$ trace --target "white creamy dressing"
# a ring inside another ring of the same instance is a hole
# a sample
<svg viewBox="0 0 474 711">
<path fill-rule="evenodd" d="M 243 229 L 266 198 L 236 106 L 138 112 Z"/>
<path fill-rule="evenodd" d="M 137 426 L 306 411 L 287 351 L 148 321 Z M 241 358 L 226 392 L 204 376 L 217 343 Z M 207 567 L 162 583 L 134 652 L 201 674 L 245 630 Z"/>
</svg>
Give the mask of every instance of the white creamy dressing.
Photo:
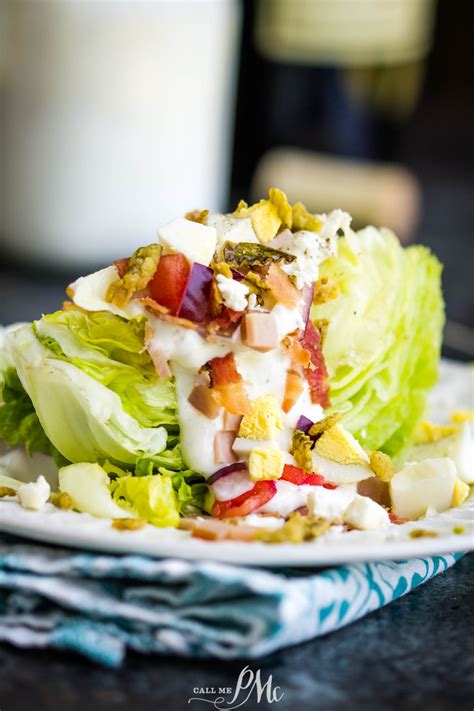
<svg viewBox="0 0 474 711">
<path fill-rule="evenodd" d="M 202 337 L 197 331 L 161 321 L 149 316 L 154 332 L 152 347 L 160 350 L 168 361 L 175 379 L 181 432 L 181 443 L 184 459 L 189 467 L 208 477 L 222 466 L 214 462 L 214 439 L 216 434 L 223 429 L 223 414 L 211 420 L 191 405 L 188 399 L 195 385 L 199 369 L 212 358 L 224 356 L 230 352 L 234 353 L 237 368 L 243 379 L 250 401 L 263 394 L 273 394 L 280 405 L 283 400 L 290 358 L 285 347 L 281 345 L 270 351 L 262 353 L 246 346 L 242 342 L 231 339 L 217 339 L 212 342 Z M 312 404 L 308 384 L 304 381 L 304 391 L 291 411 L 283 417 L 284 427 L 278 438 L 278 446 L 285 451 L 289 449 L 293 430 L 300 415 L 304 414 L 314 420 L 321 419 L 323 412 L 321 406 Z M 301 319 L 299 306 L 292 310 L 278 305 L 272 309 L 278 323 L 282 317 L 285 325 L 280 325 L 282 337 L 296 328 Z"/>
<path fill-rule="evenodd" d="M 286 517 L 293 511 L 302 506 L 307 506 L 313 514 L 342 523 L 344 511 L 357 495 L 356 485 L 342 486 L 332 490 L 320 486 L 304 485 L 297 485 L 284 480 L 278 480 L 276 483 L 277 491 L 273 498 L 254 512 L 257 513 L 274 513 Z"/>
</svg>

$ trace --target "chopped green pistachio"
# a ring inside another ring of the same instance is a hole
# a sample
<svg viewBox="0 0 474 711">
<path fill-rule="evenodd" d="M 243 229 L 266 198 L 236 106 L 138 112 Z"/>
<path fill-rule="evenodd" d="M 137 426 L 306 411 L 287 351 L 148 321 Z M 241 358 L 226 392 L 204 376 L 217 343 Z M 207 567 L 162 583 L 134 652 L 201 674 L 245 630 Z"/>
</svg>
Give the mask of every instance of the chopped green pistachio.
<svg viewBox="0 0 474 711">
<path fill-rule="evenodd" d="M 415 529 L 410 532 L 410 537 L 417 539 L 415 538 L 432 537 L 430 538 L 438 537 L 438 533 L 434 531 L 426 529 Z"/>
<path fill-rule="evenodd" d="M 156 270 L 161 255 L 162 249 L 161 245 L 155 243 L 144 247 L 137 249 L 129 259 L 126 272 L 123 277 L 116 280 L 109 286 L 106 297 L 107 301 L 121 308 L 127 305 L 134 293 L 143 289 L 148 285 Z"/>
<path fill-rule="evenodd" d="M 231 242 L 225 242 L 222 248 L 222 256 L 224 261 L 231 266 L 239 267 L 246 266 L 265 266 L 271 263 L 277 263 L 282 261 L 288 264 L 296 260 L 294 255 L 288 254 L 280 250 L 264 245 L 248 242 L 233 243 Z"/>
<path fill-rule="evenodd" d="M 313 468 L 311 451 L 313 446 L 313 442 L 310 436 L 306 434 L 301 430 L 294 430 L 290 452 L 294 457 L 299 467 L 305 471 L 312 472 Z"/>
<path fill-rule="evenodd" d="M 291 514 L 283 526 L 277 529 L 263 529 L 258 531 L 254 536 L 255 540 L 271 543 L 282 543 L 286 542 L 295 543 L 300 543 L 306 541 L 310 541 L 322 535 L 329 529 L 331 522 L 321 517 L 310 515 L 305 516 L 296 512 Z"/>
<path fill-rule="evenodd" d="M 319 231 L 324 223 L 315 215 L 309 212 L 301 201 L 292 205 L 293 221 L 293 231 L 295 232 L 300 230 Z"/>
</svg>

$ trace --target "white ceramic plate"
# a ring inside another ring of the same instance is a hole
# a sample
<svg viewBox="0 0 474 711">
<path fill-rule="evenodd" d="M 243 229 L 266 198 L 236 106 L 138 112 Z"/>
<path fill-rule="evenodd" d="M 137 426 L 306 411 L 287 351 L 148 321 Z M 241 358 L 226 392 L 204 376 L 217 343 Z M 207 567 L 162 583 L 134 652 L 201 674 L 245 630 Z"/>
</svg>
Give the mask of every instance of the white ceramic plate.
<svg viewBox="0 0 474 711">
<path fill-rule="evenodd" d="M 187 533 L 170 529 L 159 529 L 149 525 L 138 531 L 118 531 L 112 528 L 110 520 L 98 519 L 86 514 L 60 510 L 48 503 L 41 512 L 28 511 L 12 500 L 0 500 L 0 530 L 44 542 L 103 552 L 143 554 L 159 557 L 175 557 L 189 559 L 200 559 L 258 566 L 307 566 L 316 567 L 361 561 L 405 559 L 474 549 L 474 493 L 461 507 L 422 520 L 370 531 L 333 532 L 314 542 L 296 545 L 229 542 L 210 542 L 192 538 Z M 410 535 L 413 530 L 430 531 L 433 535 L 429 537 L 414 538 Z M 464 531 L 455 534 L 454 529 Z"/>
<path fill-rule="evenodd" d="M 229 542 L 209 542 L 191 538 L 186 532 L 148 526 L 138 531 L 118 531 L 112 528 L 109 519 L 98 519 L 86 514 L 60 510 L 48 503 L 40 512 L 24 510 L 14 499 L 0 499 L 0 531 L 48 543 L 70 546 L 78 549 L 117 553 L 143 554 L 158 557 L 175 557 L 189 559 L 203 559 L 249 565 L 274 567 L 305 566 L 318 567 L 355 562 L 402 559 L 470 550 L 474 550 L 474 492 L 462 506 L 418 521 L 370 531 L 332 532 L 314 542 L 296 545 Z M 446 362 L 442 366 L 440 384 L 431 397 L 431 409 L 433 417 L 437 414 L 439 419 L 445 419 L 452 409 L 469 408 L 470 392 L 468 366 Z M 419 530 L 431 532 L 431 536 L 412 537 L 412 531 Z"/>
</svg>

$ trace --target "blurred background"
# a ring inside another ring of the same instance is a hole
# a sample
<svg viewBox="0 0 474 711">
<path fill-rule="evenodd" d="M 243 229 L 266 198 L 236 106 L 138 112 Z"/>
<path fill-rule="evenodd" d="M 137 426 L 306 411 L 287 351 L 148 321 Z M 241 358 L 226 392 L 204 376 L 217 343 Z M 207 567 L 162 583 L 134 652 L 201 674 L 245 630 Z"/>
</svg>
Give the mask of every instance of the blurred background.
<svg viewBox="0 0 474 711">
<path fill-rule="evenodd" d="M 253 0 L 0 0 L 0 323 L 30 319 L 61 306 L 66 282 L 152 241 L 158 225 L 191 209 L 231 210 L 240 198 L 255 200 L 274 184 L 318 213 L 338 206 L 352 213 L 355 227 L 370 223 L 392 227 L 405 243 L 427 243 L 445 264 L 444 283 L 448 317 L 445 354 L 465 359 L 474 356 L 472 287 L 474 208 L 474 59 L 472 51 L 473 1 L 465 0 Z"/>
</svg>

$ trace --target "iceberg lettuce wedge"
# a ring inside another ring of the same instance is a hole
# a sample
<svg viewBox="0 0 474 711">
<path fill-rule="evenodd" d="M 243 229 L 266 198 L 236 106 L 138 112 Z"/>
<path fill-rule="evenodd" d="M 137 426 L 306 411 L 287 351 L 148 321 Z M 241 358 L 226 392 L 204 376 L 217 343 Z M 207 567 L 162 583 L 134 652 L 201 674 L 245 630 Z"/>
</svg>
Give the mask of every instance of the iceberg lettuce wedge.
<svg viewBox="0 0 474 711">
<path fill-rule="evenodd" d="M 323 264 L 321 274 L 336 282 L 342 293 L 334 300 L 312 308 L 313 319 L 329 319 L 329 324 L 324 345 L 324 354 L 330 377 L 332 409 L 341 411 L 344 415 L 344 423 L 367 449 L 382 449 L 395 458 L 411 443 L 415 429 L 423 413 L 428 391 L 436 382 L 444 316 L 440 281 L 441 265 L 426 247 L 418 246 L 403 249 L 394 234 L 384 229 L 367 228 L 339 241 L 339 255 Z"/>
<path fill-rule="evenodd" d="M 8 335 L 8 344 L 20 381 L 31 399 L 38 418 L 47 437 L 65 458 L 71 462 L 98 462 L 107 458 L 123 464 L 134 464 L 140 457 L 156 455 L 165 450 L 167 443 L 167 430 L 163 427 L 143 427 L 125 411 L 118 394 L 93 378 L 75 365 L 58 357 L 38 340 L 32 326 L 24 326 Z"/>
</svg>

